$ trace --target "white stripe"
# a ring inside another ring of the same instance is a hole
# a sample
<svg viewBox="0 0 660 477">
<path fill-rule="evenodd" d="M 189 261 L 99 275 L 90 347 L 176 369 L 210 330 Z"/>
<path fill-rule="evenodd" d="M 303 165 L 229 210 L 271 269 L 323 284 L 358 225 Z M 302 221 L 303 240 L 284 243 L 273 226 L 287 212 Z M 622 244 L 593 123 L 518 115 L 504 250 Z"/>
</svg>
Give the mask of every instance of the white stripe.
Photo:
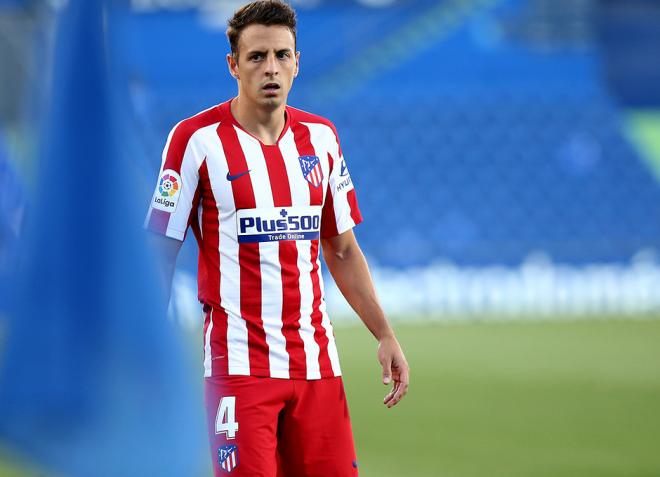
<svg viewBox="0 0 660 477">
<path fill-rule="evenodd" d="M 204 359 L 204 377 L 212 377 L 212 356 L 211 341 L 211 337 L 213 326 L 213 310 L 211 309 L 209 316 L 209 324 L 208 324 L 205 336 Z"/>
<path fill-rule="evenodd" d="M 235 206 L 230 182 L 226 180 L 228 166 L 221 142 L 216 132 L 217 124 L 214 128 L 207 128 L 203 138 L 207 146 L 207 165 L 213 193 L 218 204 L 220 229 L 219 242 L 220 264 L 220 288 L 221 304 L 228 316 L 227 339 L 227 349 L 228 371 L 230 375 L 249 375 L 250 371 L 248 347 L 248 335 L 246 323 L 240 313 L 240 271 L 238 255 L 238 245 L 236 238 Z"/>
<path fill-rule="evenodd" d="M 195 193 L 198 187 L 199 177 L 199 169 L 205 157 L 205 145 L 200 141 L 200 137 L 204 134 L 205 127 L 198 130 L 191 136 L 186 147 L 180 168 L 181 183 L 182 182 L 176 209 L 170 216 L 167 229 L 167 236 L 172 232 L 184 233 L 187 228 Z"/>
<path fill-rule="evenodd" d="M 348 192 L 354 189 L 353 183 L 338 192 L 336 189 L 335 185 L 341 182 L 343 178 L 340 175 L 341 164 L 344 158 L 341 155 L 338 160 L 336 160 L 330 180 L 331 184 L 331 191 L 333 194 L 333 206 L 335 214 L 337 229 L 338 233 L 340 234 L 352 228 L 356 225 L 351 215 L 351 208 L 348 199 Z"/>
<path fill-rule="evenodd" d="M 311 123 L 303 123 L 310 128 L 310 139 L 317 153 L 320 158 L 326 158 L 329 151 L 334 160 L 331 176 L 328 179 L 330 183 L 330 190 L 332 194 L 337 229 L 340 234 L 356 226 L 351 216 L 351 210 L 347 198 L 348 192 L 354 188 L 352 183 L 338 191 L 336 189 L 336 185 L 344 179 L 340 176 L 343 157 L 338 155 L 338 149 L 334 133 L 331 128 L 323 124 Z M 322 165 L 326 160 L 321 160 Z"/>
<path fill-rule="evenodd" d="M 177 123 L 170 131 L 167 138 L 166 143 L 162 152 L 161 159 L 161 170 L 162 170 L 166 160 L 167 156 L 167 152 L 168 152 L 172 137 L 173 137 L 174 133 L 179 126 L 184 120 L 182 120 Z"/>
<path fill-rule="evenodd" d="M 286 347 L 286 340 L 282 332 L 283 323 L 282 319 L 283 293 L 281 265 L 279 259 L 279 242 L 260 242 L 259 245 L 262 303 L 261 317 L 269 350 L 270 377 L 289 378 L 289 357 Z M 239 141 L 247 162 L 255 198 L 255 204 L 257 208 L 270 208 L 275 207 L 265 158 L 260 143 L 254 138 L 240 129 L 236 128 Z"/>
<path fill-rule="evenodd" d="M 161 161 L 160 172 L 158 178 L 159 180 L 162 173 L 163 169 L 167 156 L 172 138 L 177 128 L 185 121 L 185 120 L 180 121 L 171 129 L 169 133 L 164 147 L 161 156 Z M 145 227 L 147 226 L 153 209 L 150 205 L 145 223 Z M 216 107 L 216 105 L 201 112 L 196 115 L 202 114 Z M 174 234 L 179 236 L 182 234 Z"/>
<path fill-rule="evenodd" d="M 334 133 L 331 128 L 325 125 L 316 123 L 302 123 L 309 129 L 310 135 L 310 141 L 319 160 L 318 164 L 323 182 L 323 190 L 325 191 L 329 175 L 329 167 L 328 152 L 335 157 L 338 149 Z"/>
<path fill-rule="evenodd" d="M 299 283 L 301 300 L 300 307 L 301 312 L 299 334 L 303 342 L 306 359 L 307 379 L 320 379 L 319 355 L 320 349 L 314 338 L 314 329 L 311 323 L 311 316 L 313 309 L 313 287 L 310 273 L 312 268 L 311 259 L 311 241 L 297 241 L 298 259 L 297 263 L 300 273 Z M 294 139 L 293 133 L 289 130 L 280 141 L 280 149 L 285 160 L 291 193 L 293 205 L 310 205 L 310 194 L 309 185 L 302 175 L 298 158 L 298 153 Z"/>
<path fill-rule="evenodd" d="M 322 325 L 325 329 L 328 340 L 328 353 L 334 375 L 335 376 L 341 376 L 341 369 L 334 334 L 333 328 L 326 309 L 326 303 L 324 296 L 323 274 L 322 273 L 320 259 L 316 258 L 319 263 L 318 277 L 319 275 L 319 284 L 321 291 L 321 299 L 320 310 L 322 314 Z"/>
<path fill-rule="evenodd" d="M 300 272 L 300 277 L 299 281 L 300 285 L 301 303 L 300 313 L 301 311 L 299 334 L 304 344 L 304 348 L 306 357 L 307 375 L 307 379 L 321 379 L 319 359 L 320 349 L 314 337 L 315 330 L 313 326 L 311 317 L 313 310 L 313 285 L 311 275 L 311 241 L 297 241 L 298 257 L 298 265 Z"/>
<path fill-rule="evenodd" d="M 201 236 L 203 241 L 203 208 L 201 200 L 198 206 L 197 216 L 198 214 L 198 223 L 200 232 L 200 236 Z"/>
<path fill-rule="evenodd" d="M 298 151 L 295 142 L 293 132 L 289 129 L 281 139 L 279 147 L 285 162 L 291 193 L 293 206 L 310 206 L 310 201 L 309 184 L 304 178 L 298 158 Z"/>
<path fill-rule="evenodd" d="M 319 164 L 323 174 L 324 194 L 327 182 L 331 181 L 330 185 L 332 189 L 335 213 L 338 229 L 342 231 L 346 230 L 346 218 L 341 218 L 338 214 L 338 208 L 343 215 L 347 210 L 351 226 L 355 225 L 350 216 L 350 209 L 344 192 L 343 198 L 336 198 L 334 183 L 339 177 L 341 166 L 341 159 L 338 155 L 338 147 L 336 137 L 331 128 L 325 125 L 316 123 L 304 123 L 310 129 L 310 140 L 320 160 Z M 319 251 L 319 256 L 317 256 L 319 285 L 321 292 L 320 310 L 322 314 L 322 323 L 328 342 L 327 349 L 333 372 L 335 376 L 341 376 L 341 371 L 332 324 L 328 315 L 324 298 L 324 285 Z M 335 159 L 332 171 L 332 180 L 330 176 L 328 153 Z M 345 189 L 346 193 L 353 186 Z"/>
</svg>

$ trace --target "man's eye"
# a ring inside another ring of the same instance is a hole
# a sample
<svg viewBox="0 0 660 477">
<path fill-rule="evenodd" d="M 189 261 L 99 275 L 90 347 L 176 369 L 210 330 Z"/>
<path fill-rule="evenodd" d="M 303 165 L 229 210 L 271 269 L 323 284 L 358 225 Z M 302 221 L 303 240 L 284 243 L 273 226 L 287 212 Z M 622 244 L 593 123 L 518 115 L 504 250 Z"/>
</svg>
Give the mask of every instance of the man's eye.
<svg viewBox="0 0 660 477">
<path fill-rule="evenodd" d="M 262 59 L 263 55 L 261 54 L 254 54 L 250 56 L 250 60 L 258 60 Z"/>
<path fill-rule="evenodd" d="M 279 59 L 289 58 L 290 57 L 290 53 L 288 52 L 278 52 L 277 56 L 278 56 Z"/>
</svg>

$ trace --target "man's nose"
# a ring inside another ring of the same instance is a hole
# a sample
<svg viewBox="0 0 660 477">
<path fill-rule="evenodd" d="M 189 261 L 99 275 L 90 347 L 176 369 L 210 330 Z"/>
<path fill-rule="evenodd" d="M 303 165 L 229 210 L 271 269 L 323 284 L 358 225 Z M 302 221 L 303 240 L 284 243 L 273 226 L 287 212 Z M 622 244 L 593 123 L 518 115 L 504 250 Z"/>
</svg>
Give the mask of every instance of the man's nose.
<svg viewBox="0 0 660 477">
<path fill-rule="evenodd" d="M 278 74 L 279 70 L 279 66 L 277 60 L 277 59 L 274 53 L 270 53 L 267 55 L 266 62 L 266 71 L 265 69 L 266 74 L 273 75 Z"/>
</svg>

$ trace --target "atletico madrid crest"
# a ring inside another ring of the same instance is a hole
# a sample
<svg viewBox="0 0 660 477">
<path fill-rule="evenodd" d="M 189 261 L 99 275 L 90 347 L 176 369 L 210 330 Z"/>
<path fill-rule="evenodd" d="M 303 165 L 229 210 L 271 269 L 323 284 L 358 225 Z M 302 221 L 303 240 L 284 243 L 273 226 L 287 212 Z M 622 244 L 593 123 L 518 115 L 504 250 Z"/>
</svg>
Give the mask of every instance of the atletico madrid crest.
<svg viewBox="0 0 660 477">
<path fill-rule="evenodd" d="M 237 447 L 236 445 L 223 445 L 218 450 L 218 461 L 220 466 L 225 472 L 229 473 L 236 468 L 238 464 Z"/>
<path fill-rule="evenodd" d="M 323 178 L 323 173 L 320 162 L 319 157 L 315 156 L 307 155 L 309 156 L 300 156 L 299 159 L 300 164 L 304 178 L 315 187 L 317 187 L 321 185 Z"/>
</svg>

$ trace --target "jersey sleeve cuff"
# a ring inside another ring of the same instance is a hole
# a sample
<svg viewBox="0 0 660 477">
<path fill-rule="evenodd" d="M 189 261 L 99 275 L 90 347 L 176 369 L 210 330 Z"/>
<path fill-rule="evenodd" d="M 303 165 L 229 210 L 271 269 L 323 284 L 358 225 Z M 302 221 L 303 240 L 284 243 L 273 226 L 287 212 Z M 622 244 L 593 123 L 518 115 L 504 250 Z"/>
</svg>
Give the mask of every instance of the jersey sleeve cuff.
<svg viewBox="0 0 660 477">
<path fill-rule="evenodd" d="M 161 230 L 157 230 L 151 227 L 144 227 L 147 231 L 170 238 L 175 239 L 182 242 L 185 240 L 185 233 L 177 230 L 170 229 L 165 232 Z"/>
<path fill-rule="evenodd" d="M 180 231 L 169 226 L 170 213 L 159 211 L 160 210 L 151 209 L 145 220 L 144 227 L 148 231 L 184 242 L 185 236 L 185 231 Z"/>
<path fill-rule="evenodd" d="M 321 233 L 321 238 L 325 239 L 334 237 L 342 234 L 350 230 L 361 223 L 363 220 L 360 214 L 359 216 L 355 217 L 354 221 L 341 224 L 341 226 L 337 226 L 336 230 L 337 231 L 333 230 L 328 233 Z"/>
</svg>

